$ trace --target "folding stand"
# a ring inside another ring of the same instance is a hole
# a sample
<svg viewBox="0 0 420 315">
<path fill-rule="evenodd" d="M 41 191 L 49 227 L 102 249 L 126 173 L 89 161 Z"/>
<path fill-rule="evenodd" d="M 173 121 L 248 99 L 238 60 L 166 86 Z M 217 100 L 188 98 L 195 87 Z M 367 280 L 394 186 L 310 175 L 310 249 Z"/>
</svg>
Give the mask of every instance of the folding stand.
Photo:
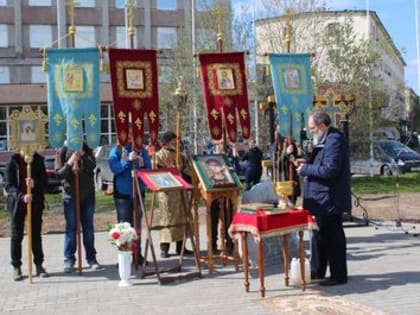
<svg viewBox="0 0 420 315">
<path fill-rule="evenodd" d="M 206 206 L 207 249 L 207 255 L 198 257 L 200 262 L 207 264 L 210 275 L 214 270 L 215 261 L 224 265 L 228 263 L 234 263 L 235 271 L 239 270 L 238 266 L 240 261 L 238 250 L 237 240 L 232 239 L 233 245 L 233 253 L 228 253 L 225 246 L 227 225 L 231 224 L 229 218 L 233 218 L 237 208 L 237 202 L 241 188 L 239 180 L 232 170 L 236 185 L 225 187 L 215 188 L 210 185 L 206 185 L 206 181 L 200 176 L 200 170 L 198 170 L 197 159 L 201 157 L 196 155 L 193 159 L 194 170 L 193 175 L 193 185 L 195 189 L 193 194 L 194 222 L 194 231 L 196 242 L 197 252 L 200 252 L 200 247 L 198 203 L 201 198 L 205 200 Z M 221 248 L 220 254 L 213 253 L 212 242 L 213 237 L 212 232 L 212 223 L 211 206 L 213 202 L 219 200 L 220 208 L 220 214 L 219 218 L 221 222 L 220 232 Z M 225 222 L 225 217 L 228 217 L 229 222 Z M 233 206 L 229 207 L 229 200 Z M 224 211 L 228 211 L 226 216 Z"/>
<path fill-rule="evenodd" d="M 191 229 L 192 221 L 191 217 L 192 197 L 189 198 L 189 202 L 187 202 L 186 191 L 192 190 L 192 186 L 184 181 L 176 169 L 156 169 L 154 170 L 143 170 L 139 171 L 139 175 L 148 188 L 153 191 L 150 207 L 150 219 L 145 209 L 143 202 L 141 202 L 142 210 L 146 225 L 146 236 L 147 234 L 144 256 L 146 262 L 149 246 L 152 255 L 154 270 L 148 270 L 145 262 L 142 267 L 142 276 L 145 277 L 156 274 L 159 284 L 166 284 L 176 280 L 190 279 L 196 277 L 201 277 L 201 270 L 198 255 L 194 241 L 193 234 Z M 165 269 L 160 268 L 154 247 L 152 238 L 151 231 L 159 231 L 166 228 L 173 228 L 176 227 L 184 227 L 184 233 L 182 247 L 177 265 Z M 166 192 L 169 191 L 175 191 L 179 192 L 181 196 L 182 206 L 185 221 L 180 223 L 168 225 L 154 225 L 153 220 L 157 194 L 160 192 Z M 181 273 L 184 260 L 184 251 L 186 239 L 190 239 L 193 248 L 196 270 L 188 273 L 180 274 L 173 276 L 162 276 L 161 273 Z M 158 179 L 160 175 L 163 180 L 159 183 L 152 181 Z"/>
</svg>

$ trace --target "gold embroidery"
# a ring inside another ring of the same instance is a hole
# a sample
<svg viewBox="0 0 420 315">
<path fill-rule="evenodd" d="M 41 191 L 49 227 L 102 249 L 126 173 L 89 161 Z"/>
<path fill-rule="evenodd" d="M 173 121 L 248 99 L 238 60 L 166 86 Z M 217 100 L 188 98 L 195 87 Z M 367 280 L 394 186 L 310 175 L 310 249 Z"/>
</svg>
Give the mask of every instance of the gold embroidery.
<svg viewBox="0 0 420 315">
<path fill-rule="evenodd" d="M 124 123 L 127 116 L 123 111 L 120 111 L 118 114 L 118 118 L 119 118 L 121 123 Z"/>
<path fill-rule="evenodd" d="M 149 113 L 149 117 L 152 123 L 154 123 L 157 117 L 157 115 L 153 112 L 155 111 L 152 111 Z"/>
<path fill-rule="evenodd" d="M 56 113 L 53 118 L 53 119 L 55 122 L 58 127 L 62 122 L 63 120 L 63 116 L 57 113 Z"/>
<path fill-rule="evenodd" d="M 212 119 L 217 120 L 219 115 L 219 113 L 216 109 L 212 109 L 212 112 L 211 110 L 210 115 L 214 118 Z"/>
<path fill-rule="evenodd" d="M 134 123 L 137 127 L 138 130 L 141 130 L 142 128 L 142 120 L 139 118 L 137 118 Z"/>
<path fill-rule="evenodd" d="M 96 124 L 97 119 L 95 115 L 94 114 L 90 114 L 88 119 L 92 127 L 93 126 Z"/>
<path fill-rule="evenodd" d="M 248 116 L 248 114 L 246 110 L 245 109 L 241 109 L 240 112 L 240 114 L 243 120 L 246 120 Z"/>
<path fill-rule="evenodd" d="M 230 113 L 229 113 L 226 118 L 231 125 L 234 123 L 234 116 Z"/>
<path fill-rule="evenodd" d="M 284 114 L 282 115 L 286 115 L 287 114 L 289 110 L 287 104 L 286 106 L 285 104 L 281 106 L 281 112 Z"/>
<path fill-rule="evenodd" d="M 75 129 L 75 130 L 79 128 L 80 124 L 80 122 L 75 118 L 74 117 L 71 121 L 71 126 L 72 124 L 73 129 Z"/>
</svg>

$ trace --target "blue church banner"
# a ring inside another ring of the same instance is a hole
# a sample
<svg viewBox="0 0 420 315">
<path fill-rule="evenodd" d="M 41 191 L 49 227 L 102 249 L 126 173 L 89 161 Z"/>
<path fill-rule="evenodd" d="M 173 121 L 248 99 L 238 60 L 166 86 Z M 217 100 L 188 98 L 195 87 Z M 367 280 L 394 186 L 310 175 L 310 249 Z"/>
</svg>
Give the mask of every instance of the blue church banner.
<svg viewBox="0 0 420 315">
<path fill-rule="evenodd" d="M 296 141 L 300 142 L 300 133 L 302 125 L 307 125 L 307 119 L 312 109 L 312 96 L 311 83 L 310 60 L 310 54 L 269 54 L 269 60 L 271 69 L 273 86 L 277 105 L 280 132 L 283 137 L 288 137 L 291 133 Z"/>
<path fill-rule="evenodd" d="M 72 150 L 80 150 L 85 140 L 89 147 L 94 148 L 99 145 L 100 126 L 99 63 L 99 48 L 90 48 L 78 49 L 74 48 L 64 49 L 46 49 L 46 54 L 48 65 L 48 104 L 49 138 L 50 145 L 55 148 L 63 146 L 65 140 L 67 140 L 67 146 Z M 85 132 L 86 138 L 82 137 Z"/>
</svg>

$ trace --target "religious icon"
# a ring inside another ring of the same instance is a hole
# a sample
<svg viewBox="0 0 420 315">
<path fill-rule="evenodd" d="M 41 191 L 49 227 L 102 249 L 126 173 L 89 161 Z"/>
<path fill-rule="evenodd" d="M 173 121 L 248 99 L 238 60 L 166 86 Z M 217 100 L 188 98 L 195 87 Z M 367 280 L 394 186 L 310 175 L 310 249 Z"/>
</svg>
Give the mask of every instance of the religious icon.
<svg viewBox="0 0 420 315">
<path fill-rule="evenodd" d="M 36 141 L 38 141 L 37 132 L 36 133 L 37 127 L 37 121 L 33 120 L 24 120 L 19 122 L 19 139 L 21 143 L 28 143 Z"/>
<path fill-rule="evenodd" d="M 289 89 L 298 89 L 300 86 L 299 74 L 298 69 L 289 68 L 284 71 L 283 75 L 286 87 Z"/>
<path fill-rule="evenodd" d="M 83 92 L 83 69 L 79 68 L 67 68 L 65 69 L 64 80 L 64 88 L 66 92 Z"/>
<path fill-rule="evenodd" d="M 233 76 L 233 72 L 231 68 L 220 68 L 218 69 L 217 70 L 217 75 L 218 89 L 223 90 L 231 90 L 235 88 L 234 80 Z"/>
<path fill-rule="evenodd" d="M 148 173 L 145 175 L 148 180 L 156 187 L 160 190 L 166 190 L 170 189 L 183 187 L 183 185 L 171 172 L 167 171 L 163 171 L 161 172 L 154 172 Z"/>
<path fill-rule="evenodd" d="M 201 165 L 203 166 L 204 173 L 209 183 L 214 186 L 218 186 L 235 185 L 235 183 L 230 173 L 229 167 L 228 167 L 224 158 L 220 155 L 214 155 L 212 156 L 208 156 L 204 157 L 201 161 Z"/>
<path fill-rule="evenodd" d="M 125 71 L 126 77 L 126 81 L 127 89 L 132 90 L 144 90 L 144 70 L 142 69 L 126 69 Z"/>
</svg>

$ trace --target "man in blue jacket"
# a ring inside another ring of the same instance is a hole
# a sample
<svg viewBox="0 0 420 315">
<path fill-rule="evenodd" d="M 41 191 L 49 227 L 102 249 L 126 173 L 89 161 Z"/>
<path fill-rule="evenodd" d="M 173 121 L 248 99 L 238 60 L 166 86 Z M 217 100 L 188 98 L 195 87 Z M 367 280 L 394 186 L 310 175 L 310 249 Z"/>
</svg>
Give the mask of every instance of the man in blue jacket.
<svg viewBox="0 0 420 315">
<path fill-rule="evenodd" d="M 139 150 L 132 150 L 131 143 L 128 146 L 124 147 L 117 145 L 111 149 L 108 160 L 110 168 L 114 175 L 113 184 L 113 195 L 117 213 L 117 222 L 128 222 L 134 227 L 133 210 L 133 185 L 132 176 L 133 164 L 135 164 L 135 169 L 151 169 L 152 167 L 150 158 L 146 149 L 143 147 Z M 141 241 L 140 232 L 142 215 L 140 203 L 138 201 L 137 206 L 137 224 L 139 236 L 138 241 L 137 251 L 139 259 L 139 264 L 143 264 L 144 260 L 143 256 L 141 254 Z M 139 178 L 138 181 L 143 201 L 145 197 L 145 187 L 143 182 Z"/>
<path fill-rule="evenodd" d="M 331 120 L 326 112 L 316 111 L 310 116 L 308 121 L 309 129 L 313 136 L 313 151 L 308 161 L 301 159 L 296 160 L 298 174 L 304 177 L 304 192 L 303 207 L 311 212 L 315 217 L 320 230 L 314 233 L 312 245 L 312 259 L 319 264 L 312 264 L 312 273 L 315 278 L 324 278 L 328 265 L 331 277 L 319 283 L 328 286 L 347 283 L 346 240 L 342 223 L 342 213 L 351 210 L 350 172 L 348 144 L 344 134 L 335 128 L 330 126 Z"/>
</svg>

